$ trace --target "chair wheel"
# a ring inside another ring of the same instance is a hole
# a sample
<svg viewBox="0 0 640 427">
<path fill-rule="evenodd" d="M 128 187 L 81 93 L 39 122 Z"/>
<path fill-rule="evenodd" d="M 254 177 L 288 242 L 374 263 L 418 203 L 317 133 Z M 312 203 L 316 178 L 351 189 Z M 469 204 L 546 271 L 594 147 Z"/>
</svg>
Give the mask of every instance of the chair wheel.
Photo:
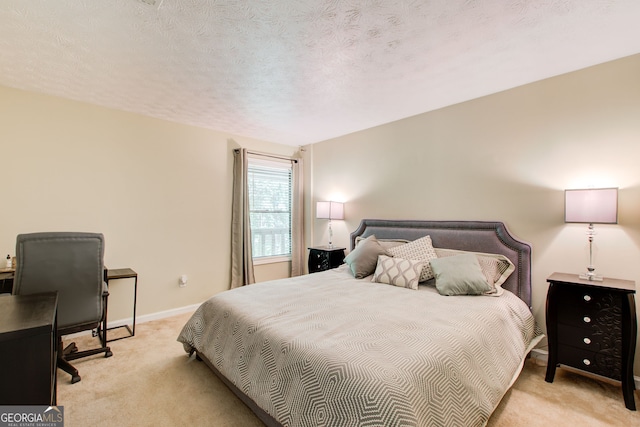
<svg viewBox="0 0 640 427">
<path fill-rule="evenodd" d="M 105 351 L 105 358 L 113 356 L 113 353 L 111 351 L 107 351 L 106 353 Z"/>
<path fill-rule="evenodd" d="M 77 383 L 77 382 L 81 381 L 81 377 L 78 375 L 72 375 L 71 384 Z"/>
</svg>

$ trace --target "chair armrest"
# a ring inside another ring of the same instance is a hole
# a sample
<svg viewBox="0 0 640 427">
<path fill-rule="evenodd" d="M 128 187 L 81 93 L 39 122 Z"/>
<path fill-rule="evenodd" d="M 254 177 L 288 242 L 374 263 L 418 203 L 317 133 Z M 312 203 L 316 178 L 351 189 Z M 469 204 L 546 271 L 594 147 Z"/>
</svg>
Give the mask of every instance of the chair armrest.
<svg viewBox="0 0 640 427">
<path fill-rule="evenodd" d="M 106 281 L 103 281 L 102 288 L 103 292 L 102 296 L 104 297 L 109 296 L 108 286 Z"/>
</svg>

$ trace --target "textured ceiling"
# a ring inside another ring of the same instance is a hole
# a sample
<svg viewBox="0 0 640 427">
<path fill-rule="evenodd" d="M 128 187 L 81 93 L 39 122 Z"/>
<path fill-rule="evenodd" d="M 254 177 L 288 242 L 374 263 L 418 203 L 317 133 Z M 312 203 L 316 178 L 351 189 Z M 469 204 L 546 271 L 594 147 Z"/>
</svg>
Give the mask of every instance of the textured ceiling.
<svg viewBox="0 0 640 427">
<path fill-rule="evenodd" d="M 258 139 L 293 145 L 317 142 L 581 68 L 640 52 L 640 0 L 277 0 L 1 0 L 0 5 L 0 85 L 49 94 Z"/>
</svg>

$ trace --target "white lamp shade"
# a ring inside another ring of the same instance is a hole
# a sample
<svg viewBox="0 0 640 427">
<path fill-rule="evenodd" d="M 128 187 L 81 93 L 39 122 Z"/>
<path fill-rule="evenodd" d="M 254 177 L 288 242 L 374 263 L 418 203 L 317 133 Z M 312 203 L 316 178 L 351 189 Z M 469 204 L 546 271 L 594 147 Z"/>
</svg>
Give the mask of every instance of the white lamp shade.
<svg viewBox="0 0 640 427">
<path fill-rule="evenodd" d="M 317 202 L 316 211 L 316 218 L 321 219 L 328 219 L 332 220 L 336 219 L 340 220 L 344 219 L 344 204 L 339 202 L 328 201 L 324 202 Z"/>
<path fill-rule="evenodd" d="M 600 189 L 587 189 L 565 190 L 565 222 L 570 223 L 617 223 L 617 202 L 618 188 L 602 188 Z"/>
</svg>

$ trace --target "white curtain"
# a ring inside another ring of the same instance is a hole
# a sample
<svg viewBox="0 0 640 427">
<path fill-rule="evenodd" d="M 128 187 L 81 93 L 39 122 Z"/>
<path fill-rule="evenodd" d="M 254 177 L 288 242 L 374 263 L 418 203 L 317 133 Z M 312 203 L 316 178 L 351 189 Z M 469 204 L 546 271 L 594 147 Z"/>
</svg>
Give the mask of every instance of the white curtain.
<svg viewBox="0 0 640 427">
<path fill-rule="evenodd" d="M 231 277 L 230 288 L 235 288 L 249 284 L 255 283 L 251 243 L 251 233 L 247 179 L 248 161 L 246 149 L 236 149 L 234 152 L 234 168 L 232 210 L 231 251 Z"/>
</svg>

